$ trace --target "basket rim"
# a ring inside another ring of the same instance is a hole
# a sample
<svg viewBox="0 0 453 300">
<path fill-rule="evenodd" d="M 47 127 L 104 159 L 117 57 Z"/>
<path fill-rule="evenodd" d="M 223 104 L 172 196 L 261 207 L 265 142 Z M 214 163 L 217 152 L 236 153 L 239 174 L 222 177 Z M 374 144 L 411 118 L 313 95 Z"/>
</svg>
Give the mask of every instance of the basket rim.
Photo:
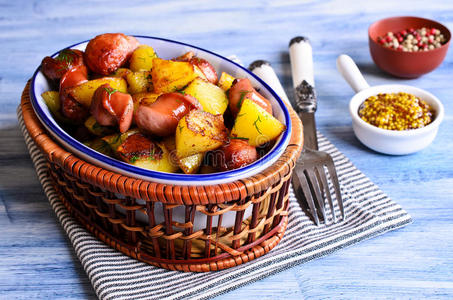
<svg viewBox="0 0 453 300">
<path fill-rule="evenodd" d="M 119 193 L 126 196 L 142 199 L 146 201 L 157 201 L 170 204 L 201 205 L 223 203 L 244 198 L 266 190 L 272 185 L 278 182 L 292 170 L 302 150 L 303 138 L 302 123 L 293 109 L 287 106 L 291 118 L 292 130 L 289 144 L 282 154 L 274 164 L 261 172 L 252 176 L 227 183 L 211 185 L 201 185 L 195 186 L 163 184 L 127 176 L 108 170 L 90 163 L 69 152 L 51 138 L 37 116 L 30 101 L 30 81 L 28 81 L 23 91 L 20 104 L 25 125 L 31 137 L 43 152 L 49 161 L 56 164 L 81 182 L 91 184 L 114 193 Z"/>
</svg>

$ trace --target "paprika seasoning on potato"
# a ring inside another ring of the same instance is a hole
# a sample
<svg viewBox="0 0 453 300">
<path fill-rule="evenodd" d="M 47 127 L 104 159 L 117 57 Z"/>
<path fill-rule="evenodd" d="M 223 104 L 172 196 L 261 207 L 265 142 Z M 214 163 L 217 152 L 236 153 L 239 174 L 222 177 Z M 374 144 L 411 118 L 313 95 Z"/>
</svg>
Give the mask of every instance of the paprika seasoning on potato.
<svg viewBox="0 0 453 300">
<path fill-rule="evenodd" d="M 360 105 L 358 113 L 360 118 L 366 122 L 372 125 L 383 129 L 400 131 L 421 128 L 432 122 L 434 111 L 427 103 L 414 95 L 408 93 L 401 92 L 397 93 L 382 93 L 368 98 Z"/>
</svg>

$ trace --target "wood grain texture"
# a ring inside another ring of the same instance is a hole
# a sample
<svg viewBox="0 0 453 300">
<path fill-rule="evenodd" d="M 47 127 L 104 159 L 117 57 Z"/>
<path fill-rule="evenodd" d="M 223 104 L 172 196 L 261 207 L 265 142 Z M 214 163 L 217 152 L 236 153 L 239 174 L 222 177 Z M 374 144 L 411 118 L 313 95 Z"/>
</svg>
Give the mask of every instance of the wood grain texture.
<svg viewBox="0 0 453 300">
<path fill-rule="evenodd" d="M 295 267 L 218 297 L 219 299 L 256 298 L 266 299 L 335 298 L 453 298 L 453 154 L 452 84 L 453 58 L 450 50 L 444 62 L 437 70 L 416 80 L 403 80 L 390 77 L 376 69 L 369 54 L 367 42 L 367 28 L 371 22 L 391 15 L 415 15 L 435 19 L 453 29 L 453 3 L 449 1 L 376 1 L 359 4 L 355 1 L 228 1 L 204 2 L 131 1 L 127 3 L 101 0 L 88 3 L 77 1 L 12 1 L 0 0 L 0 164 L 0 298 L 50 298 L 83 299 L 95 297 L 93 290 L 65 235 L 42 192 L 18 129 L 15 113 L 23 86 L 44 57 L 66 46 L 104 32 L 121 32 L 164 37 L 179 40 L 212 50 L 224 55 L 236 54 L 246 65 L 256 59 L 265 59 L 271 62 L 285 87 L 289 89 L 291 82 L 287 44 L 296 34 L 311 37 L 314 53 L 315 78 L 319 101 L 317 116 L 319 128 L 351 161 L 412 215 L 415 223 L 402 229 L 334 253 L 330 256 Z M 438 136 L 430 147 L 416 154 L 398 157 L 382 155 L 369 150 L 360 144 L 353 134 L 347 104 L 353 93 L 335 69 L 335 58 L 342 53 L 347 53 L 355 59 L 371 85 L 395 82 L 414 85 L 428 90 L 440 98 L 445 105 L 446 115 Z"/>
</svg>

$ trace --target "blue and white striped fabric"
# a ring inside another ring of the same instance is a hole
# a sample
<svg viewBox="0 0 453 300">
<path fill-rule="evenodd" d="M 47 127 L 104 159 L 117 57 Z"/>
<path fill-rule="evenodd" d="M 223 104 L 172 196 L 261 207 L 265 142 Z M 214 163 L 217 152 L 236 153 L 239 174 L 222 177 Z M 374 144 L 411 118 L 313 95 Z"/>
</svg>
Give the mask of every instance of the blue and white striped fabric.
<svg viewBox="0 0 453 300">
<path fill-rule="evenodd" d="M 267 254 L 243 265 L 222 271 L 205 273 L 185 273 L 160 269 L 135 260 L 113 249 L 96 239 L 71 217 L 53 188 L 51 180 L 48 175 L 45 159 L 26 131 L 19 108 L 18 113 L 21 129 L 44 191 L 62 226 L 68 235 L 76 253 L 93 286 L 96 293 L 100 299 L 205 299 L 221 294 L 291 267 L 323 256 L 342 248 L 406 225 L 411 222 L 411 217 L 397 204 L 390 199 L 324 137 L 318 133 L 320 150 L 326 151 L 332 155 L 336 165 L 345 205 L 346 221 L 333 225 L 316 227 L 301 209 L 291 189 L 290 194 L 289 219 L 287 230 L 280 244 Z M 337 206 L 337 216 L 339 211 Z"/>
</svg>

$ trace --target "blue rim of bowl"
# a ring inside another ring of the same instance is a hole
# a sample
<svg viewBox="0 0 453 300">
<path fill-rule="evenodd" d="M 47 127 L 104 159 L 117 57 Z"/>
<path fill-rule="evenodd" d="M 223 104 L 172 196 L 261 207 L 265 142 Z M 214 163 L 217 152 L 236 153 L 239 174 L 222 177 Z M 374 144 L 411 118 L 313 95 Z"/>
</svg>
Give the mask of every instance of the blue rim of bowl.
<svg viewBox="0 0 453 300">
<path fill-rule="evenodd" d="M 116 159 L 102 154 L 90 148 L 69 135 L 63 130 L 55 126 L 50 118 L 49 119 L 38 103 L 35 93 L 35 82 L 37 74 L 40 72 L 41 64 L 35 71 L 31 80 L 30 97 L 33 108 L 40 118 L 50 130 L 66 143 L 77 150 L 101 162 L 130 173 L 149 178 L 154 178 L 167 181 L 194 181 L 198 182 L 209 181 L 221 181 L 235 177 L 239 180 L 247 176 L 254 176 L 248 174 L 253 169 L 272 160 L 277 156 L 281 155 L 285 149 L 282 149 L 289 139 L 292 128 L 291 120 L 287 109 L 284 103 L 272 88 L 257 76 L 247 69 L 231 60 L 225 57 L 205 49 L 185 43 L 163 38 L 138 35 L 134 35 L 134 37 L 158 40 L 186 46 L 203 51 L 227 61 L 244 71 L 255 79 L 269 91 L 282 109 L 286 125 L 286 129 L 278 144 L 273 147 L 274 148 L 263 157 L 252 164 L 241 168 L 229 171 L 207 174 L 192 174 L 168 173 L 149 170 L 131 165 Z M 71 48 L 90 41 L 86 40 L 81 42 L 71 45 L 52 54 L 52 58 L 62 50 Z"/>
</svg>

